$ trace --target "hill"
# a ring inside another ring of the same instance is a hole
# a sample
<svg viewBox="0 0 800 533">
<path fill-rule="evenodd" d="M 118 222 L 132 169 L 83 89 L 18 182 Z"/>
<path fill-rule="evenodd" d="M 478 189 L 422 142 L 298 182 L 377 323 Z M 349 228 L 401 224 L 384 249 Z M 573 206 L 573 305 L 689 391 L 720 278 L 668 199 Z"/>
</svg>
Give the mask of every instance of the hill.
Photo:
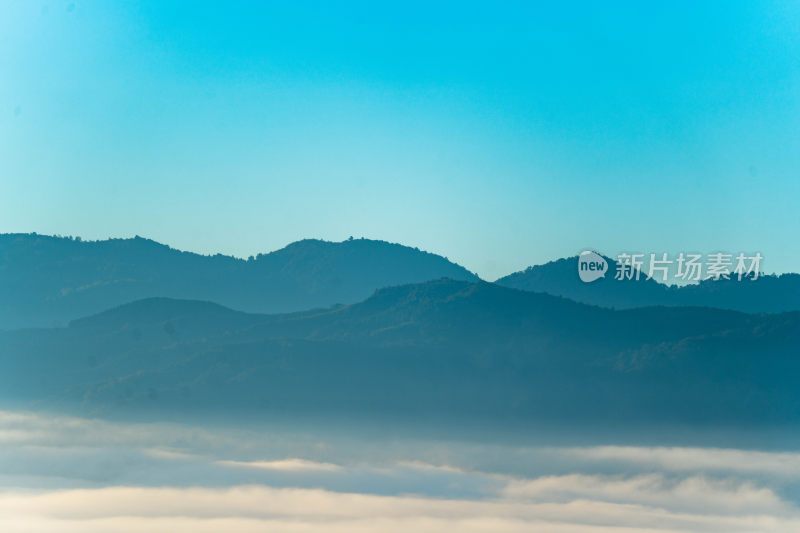
<svg viewBox="0 0 800 533">
<path fill-rule="evenodd" d="M 243 311 L 267 313 L 289 312 L 361 301 L 383 286 L 424 281 L 444 277 L 474 281 L 478 279 L 474 274 L 440 256 L 397 244 L 374 240 L 356 239 L 337 243 L 317 240 L 303 240 L 276 251 L 244 260 L 221 255 L 207 256 L 179 251 L 145 238 L 121 239 L 89 242 L 65 238 L 26 234 L 3 234 L 0 241 L 0 329 L 64 325 L 70 320 L 135 300 L 151 297 L 208 300 Z"/>
<path fill-rule="evenodd" d="M 146 412 L 238 416 L 303 416 L 422 417 L 449 423 L 482 420 L 503 424 L 682 424 L 686 426 L 796 424 L 800 418 L 800 400 L 796 395 L 800 313 L 757 315 L 715 309 L 656 307 L 618 311 L 576 303 L 560 297 L 514 290 L 487 283 L 440 280 L 381 289 L 363 302 L 331 309 L 271 316 L 240 313 L 207 303 L 154 299 L 134 303 L 77 321 L 66 328 L 12 331 L 0 334 L 0 401 L 59 410 L 69 408 L 97 413 Z"/>
<path fill-rule="evenodd" d="M 495 283 L 506 287 L 561 296 L 583 303 L 619 309 L 624 309 L 647 306 L 702 306 L 734 310 L 751 313 L 778 312 L 800 310 L 800 274 L 762 275 L 756 280 L 745 279 L 738 281 L 733 277 L 729 280 L 706 280 L 695 284 L 680 286 L 669 286 L 642 275 L 639 280 L 615 280 L 616 262 L 607 257 L 609 275 L 589 283 L 582 282 L 577 274 L 578 256 L 557 260 L 500 278 Z"/>
</svg>

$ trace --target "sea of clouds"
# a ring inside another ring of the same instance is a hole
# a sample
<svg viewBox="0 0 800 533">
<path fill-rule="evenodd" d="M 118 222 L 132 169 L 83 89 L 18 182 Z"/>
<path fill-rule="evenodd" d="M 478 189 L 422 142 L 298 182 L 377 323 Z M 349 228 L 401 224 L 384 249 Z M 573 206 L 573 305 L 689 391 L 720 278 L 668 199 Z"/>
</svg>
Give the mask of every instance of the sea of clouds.
<svg viewBox="0 0 800 533">
<path fill-rule="evenodd" d="M 0 531 L 7 532 L 263 532 L 437 532 L 444 531 L 475 532 L 800 532 L 797 488 L 800 484 L 800 453 L 722 448 L 631 446 L 547 446 L 376 436 L 366 437 L 311 429 L 214 427 L 191 424 L 116 422 L 31 412 L 0 411 Z"/>
</svg>

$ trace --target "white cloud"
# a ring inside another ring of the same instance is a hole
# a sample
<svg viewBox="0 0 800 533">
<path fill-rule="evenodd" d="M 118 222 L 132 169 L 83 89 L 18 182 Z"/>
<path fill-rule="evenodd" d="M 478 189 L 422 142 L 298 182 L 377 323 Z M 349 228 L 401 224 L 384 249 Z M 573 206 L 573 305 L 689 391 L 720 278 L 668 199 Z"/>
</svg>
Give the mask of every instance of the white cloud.
<svg viewBox="0 0 800 533">
<path fill-rule="evenodd" d="M 319 462 L 296 458 L 290 458 L 286 459 L 269 461 L 243 461 L 225 460 L 215 461 L 215 464 L 223 466 L 241 468 L 252 468 L 264 470 L 270 470 L 292 472 L 337 472 L 342 470 L 341 466 L 331 463 Z"/>
<path fill-rule="evenodd" d="M 158 459 L 187 461 L 192 460 L 198 460 L 202 459 L 202 456 L 185 450 L 166 447 L 153 447 L 143 449 L 142 452 L 146 455 Z"/>
<path fill-rule="evenodd" d="M 395 463 L 395 466 L 402 468 L 406 468 L 426 472 L 437 472 L 455 474 L 465 474 L 468 472 L 463 469 L 449 465 L 439 465 L 417 460 L 411 461 L 399 461 Z"/>
<path fill-rule="evenodd" d="M 240 532 L 401 532 L 413 531 L 592 533 L 680 532 L 779 533 L 800 531 L 800 511 L 782 496 L 781 485 L 800 474 L 800 454 L 705 448 L 607 446 L 572 448 L 532 448 L 447 442 L 378 442 L 334 439 L 321 444 L 322 433 L 303 438 L 275 430 L 206 428 L 175 424 L 140 424 L 0 411 L 0 472 L 0 530 L 4 533 L 231 531 Z"/>
<path fill-rule="evenodd" d="M 546 480 L 522 501 L 514 498 L 483 501 L 342 493 L 320 490 L 278 489 L 260 486 L 246 486 L 221 489 L 197 488 L 154 488 L 120 487 L 86 490 L 71 490 L 40 493 L 0 493 L 0 530 L 12 533 L 64 532 L 191 531 L 258 531 L 349 532 L 452 531 L 467 532 L 615 532 L 744 532 L 781 533 L 799 530 L 800 522 L 797 517 L 735 512 L 732 508 L 723 513 L 704 513 L 670 512 L 658 507 L 584 499 L 561 502 L 540 501 L 551 495 L 553 480 Z M 608 496 L 602 490 L 605 480 L 589 480 L 581 478 L 564 478 L 557 482 L 557 491 L 584 492 L 587 480 L 598 499 Z M 738 491 L 711 486 L 711 500 L 741 495 Z M 612 497 L 619 497 L 619 487 L 611 487 Z M 623 492 L 629 493 L 639 482 Z"/>
<path fill-rule="evenodd" d="M 571 474 L 560 476 L 548 476 L 530 480 L 519 480 L 508 483 L 503 492 L 508 497 L 526 500 L 549 500 L 560 501 L 593 500 L 631 504 L 637 504 L 683 511 L 745 514 L 750 513 L 785 514 L 790 508 L 772 490 L 757 486 L 751 482 L 731 479 L 712 479 L 702 476 L 693 476 L 686 478 L 669 478 L 662 474 L 653 474 L 633 476 L 608 476 Z"/>
<path fill-rule="evenodd" d="M 644 447 L 622 446 L 599 446 L 593 447 L 557 449 L 554 452 L 592 461 L 611 461 L 621 463 L 630 463 L 660 469 L 674 471 L 722 471 L 748 473 L 761 473 L 782 476 L 800 477 L 800 453 L 782 452 L 769 452 L 731 449 L 684 447 Z"/>
</svg>

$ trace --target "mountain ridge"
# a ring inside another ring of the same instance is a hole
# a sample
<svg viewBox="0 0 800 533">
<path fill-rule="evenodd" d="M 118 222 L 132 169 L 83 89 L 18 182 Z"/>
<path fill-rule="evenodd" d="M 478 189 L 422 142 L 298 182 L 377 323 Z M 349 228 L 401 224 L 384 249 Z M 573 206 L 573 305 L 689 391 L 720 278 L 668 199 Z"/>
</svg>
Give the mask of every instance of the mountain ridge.
<svg viewBox="0 0 800 533">
<path fill-rule="evenodd" d="M 403 245 L 366 239 L 350 239 L 339 243 L 307 238 L 272 252 L 242 259 L 221 255 L 203 255 L 178 250 L 152 240 L 139 237 L 96 241 L 28 234 L 2 234 L 0 238 L 0 315 L 0 328 L 7 329 L 65 324 L 71 320 L 128 302 L 150 297 L 209 300 L 246 312 L 284 313 L 361 301 L 379 287 L 401 283 L 424 281 L 445 276 L 456 279 L 477 280 L 477 275 L 440 256 Z"/>
<path fill-rule="evenodd" d="M 368 239 L 350 239 L 340 242 L 304 238 L 283 248 L 244 259 L 219 254 L 203 255 L 182 251 L 143 237 L 95 241 L 31 234 L 1 234 L 0 247 L 0 329 L 58 325 L 129 302 L 154 297 L 212 301 L 247 313 L 287 313 L 361 302 L 380 288 L 447 278 L 473 283 L 481 280 L 477 275 L 441 256 L 404 245 Z M 650 306 L 709 307 L 752 313 L 800 310 L 800 275 L 762 276 L 756 281 L 707 281 L 680 287 L 666 285 L 643 276 L 638 280 L 615 281 L 608 275 L 591 283 L 582 283 L 577 274 L 577 256 L 531 267 L 496 280 L 495 285 L 533 292 L 541 292 L 607 308 L 625 309 Z M 606 258 L 612 271 L 616 269 L 614 260 Z"/>
<path fill-rule="evenodd" d="M 488 283 L 437 280 L 380 289 L 361 303 L 300 313 L 265 316 L 241 313 L 206 302 L 187 302 L 159 298 L 128 304 L 65 328 L 0 332 L 0 399 L 7 402 L 109 414 L 132 411 L 197 414 L 215 412 L 229 416 L 314 413 L 347 416 L 423 416 L 445 421 L 485 419 L 518 423 L 630 423 L 741 424 L 795 424 L 800 421 L 800 403 L 795 392 L 800 361 L 796 349 L 800 336 L 800 312 L 758 315 L 718 309 L 662 307 L 616 310 L 579 303 L 560 297 L 511 289 Z"/>
<path fill-rule="evenodd" d="M 577 274 L 578 256 L 571 256 L 528 268 L 497 279 L 496 284 L 511 288 L 559 295 L 579 302 L 611 308 L 622 309 L 661 305 L 675 307 L 699 306 L 733 310 L 750 313 L 777 312 L 800 310 L 800 274 L 760 275 L 757 280 L 747 279 L 739 281 L 732 275 L 730 280 L 703 280 L 695 284 L 679 285 L 668 285 L 648 277 L 643 271 L 640 279 L 622 280 L 613 279 L 617 261 L 604 256 L 608 264 L 608 275 L 589 283 L 583 283 Z"/>
</svg>

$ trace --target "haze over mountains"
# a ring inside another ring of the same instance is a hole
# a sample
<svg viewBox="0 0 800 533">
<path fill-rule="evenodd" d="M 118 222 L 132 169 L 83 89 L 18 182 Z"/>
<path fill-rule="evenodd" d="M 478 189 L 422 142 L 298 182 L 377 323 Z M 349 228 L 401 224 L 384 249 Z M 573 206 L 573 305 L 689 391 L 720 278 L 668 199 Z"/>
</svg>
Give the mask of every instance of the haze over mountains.
<svg viewBox="0 0 800 533">
<path fill-rule="evenodd" d="M 520 291 L 482 282 L 442 280 L 382 289 L 363 302 L 337 308 L 284 315 L 257 315 L 232 311 L 216 304 L 159 298 L 142 300 L 74 322 L 67 328 L 0 332 L 3 370 L 0 374 L 0 392 L 4 403 L 38 408 L 69 408 L 108 416 L 122 412 L 298 416 L 302 414 L 377 417 L 421 417 L 452 422 L 463 420 L 503 423 L 596 423 L 718 425 L 794 424 L 799 420 L 800 400 L 796 393 L 799 359 L 800 312 L 760 316 L 706 308 L 647 308 L 617 312 L 549 295 Z"/>
<path fill-rule="evenodd" d="M 528 423 L 731 424 L 741 428 L 756 424 L 796 424 L 800 419 L 798 395 L 800 311 L 779 312 L 798 308 L 797 275 L 766 277 L 755 281 L 707 282 L 677 290 L 646 279 L 618 283 L 608 278 L 586 285 L 578 279 L 575 258 L 561 260 L 489 283 L 442 257 L 396 244 L 362 239 L 333 243 L 308 239 L 248 260 L 191 254 L 141 238 L 92 242 L 33 235 L 0 236 L 1 317 L 5 331 L 0 332 L 0 399 L 4 404 L 109 414 L 126 412 L 316 415 L 329 414 L 385 418 L 424 416 L 432 419 Z M 15 329 L 52 324 L 60 327 Z"/>
<path fill-rule="evenodd" d="M 365 239 L 348 240 L 338 243 L 310 239 L 292 243 L 285 248 L 245 260 L 221 255 L 207 256 L 179 251 L 151 240 L 140 238 L 87 242 L 74 239 L 28 234 L 5 234 L 0 236 L 0 329 L 65 325 L 72 320 L 142 298 L 159 297 L 212 301 L 240 311 L 264 313 L 284 313 L 358 302 L 384 287 L 446 278 L 465 281 L 478 281 L 478 276 L 441 256 L 397 244 Z M 501 278 L 495 283 L 512 288 L 563 296 L 579 302 L 619 309 L 656 305 L 713 307 L 750 312 L 780 312 L 800 309 L 800 275 L 764 276 L 755 281 L 707 281 L 694 286 L 670 287 L 649 279 L 619 282 L 608 277 L 585 284 L 577 277 L 577 259 L 573 257 L 538 266 Z M 609 269 L 614 270 L 614 262 L 609 259 Z"/>
</svg>

